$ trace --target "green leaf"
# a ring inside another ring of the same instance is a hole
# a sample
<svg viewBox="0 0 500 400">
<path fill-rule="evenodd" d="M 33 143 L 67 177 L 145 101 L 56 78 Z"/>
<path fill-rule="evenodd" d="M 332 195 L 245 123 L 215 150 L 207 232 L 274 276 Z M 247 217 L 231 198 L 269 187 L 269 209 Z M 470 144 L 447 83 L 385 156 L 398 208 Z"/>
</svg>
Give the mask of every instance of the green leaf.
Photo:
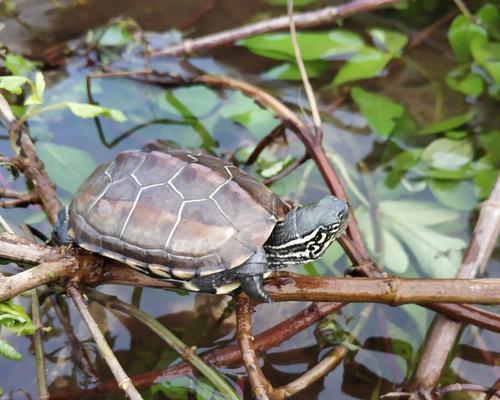
<svg viewBox="0 0 500 400">
<path fill-rule="evenodd" d="M 485 169 L 477 172 L 474 177 L 474 184 L 479 198 L 484 199 L 489 196 L 497 179 L 498 175 L 498 169 L 493 168 L 491 169 Z"/>
<path fill-rule="evenodd" d="M 25 100 L 24 105 L 30 105 L 43 104 L 43 96 L 45 89 L 45 82 L 43 74 L 41 72 L 37 71 L 35 75 L 35 81 L 30 83 L 32 91 L 31 95 Z"/>
<path fill-rule="evenodd" d="M 454 222 L 459 219 L 459 213 L 437 205 L 434 203 L 404 200 L 396 201 L 383 201 L 379 203 L 379 210 L 384 228 L 390 230 L 393 235 L 401 241 L 410 249 L 424 271 L 432 277 L 453 277 L 461 263 L 462 249 L 467 245 L 463 239 L 441 234 L 430 228 L 435 225 Z"/>
<path fill-rule="evenodd" d="M 412 151 L 406 151 L 404 152 L 400 152 L 391 162 L 391 170 L 387 176 L 385 182 L 390 188 L 394 188 L 400 181 L 407 171 L 414 167 L 418 163 L 420 155 L 418 152 Z"/>
<path fill-rule="evenodd" d="M 285 63 L 273 68 L 265 73 L 265 78 L 273 79 L 290 80 L 301 80 L 300 71 L 295 63 Z M 320 77 L 324 72 L 330 69 L 330 63 L 326 61 L 316 60 L 318 61 L 310 61 L 304 63 L 308 78 Z"/>
<path fill-rule="evenodd" d="M 468 62 L 472 60 L 471 47 L 471 43 L 476 40 L 487 41 L 487 31 L 483 28 L 473 23 L 466 17 L 462 15 L 458 15 L 453 21 L 448 31 L 448 38 L 453 51 L 459 62 Z"/>
<path fill-rule="evenodd" d="M 407 45 L 408 41 L 408 37 L 401 33 L 394 31 L 387 30 L 379 28 L 373 28 L 368 31 L 376 47 L 382 50 L 390 53 L 394 56 L 399 56 L 401 53 L 403 48 Z"/>
<path fill-rule="evenodd" d="M 474 150 L 472 144 L 467 140 L 454 140 L 446 138 L 442 138 L 433 141 L 425 148 L 420 158 L 427 163 L 432 168 L 448 170 L 457 170 L 471 161 L 474 154 Z"/>
<path fill-rule="evenodd" d="M 36 69 L 39 63 L 33 62 L 16 53 L 8 53 L 4 61 L 5 67 L 14 75 L 27 76 Z"/>
<path fill-rule="evenodd" d="M 29 335 L 34 333 L 35 329 L 30 317 L 28 315 L 24 310 L 23 307 L 15 304 L 11 301 L 7 301 L 0 304 L 0 325 L 5 327 L 18 335 Z"/>
<path fill-rule="evenodd" d="M 475 62 L 486 70 L 496 84 L 500 84 L 500 43 L 495 42 L 491 42 L 480 40 L 474 40 L 471 44 L 471 51 Z"/>
<path fill-rule="evenodd" d="M 444 205 L 457 210 L 468 211 L 472 210 L 478 200 L 474 192 L 474 187 L 471 181 L 450 181 L 444 180 L 428 179 L 427 182 L 432 192 L 438 201 Z"/>
<path fill-rule="evenodd" d="M 36 146 L 38 154 L 44 163 L 50 178 L 59 186 L 68 192 L 74 194 L 79 187 L 91 172 L 96 168 L 96 164 L 92 157 L 85 151 L 72 147 L 45 142 L 39 142 Z"/>
<path fill-rule="evenodd" d="M 479 142 L 480 144 L 486 152 L 493 163 L 497 163 L 500 162 L 500 148 L 499 144 L 500 134 L 500 129 L 495 129 L 490 131 L 482 132 L 479 136 Z"/>
<path fill-rule="evenodd" d="M 499 39 L 500 37 L 500 13 L 498 9 L 492 4 L 487 3 L 477 11 L 476 16 L 480 25 L 486 28 L 492 37 Z"/>
<path fill-rule="evenodd" d="M 471 71 L 469 65 L 462 65 L 452 70 L 447 74 L 446 81 L 449 87 L 466 95 L 476 97 L 482 93 L 484 89 L 484 84 L 483 80 L 480 75 Z"/>
<path fill-rule="evenodd" d="M 71 110 L 71 112 L 75 115 L 81 118 L 93 118 L 99 116 L 110 118 L 118 122 L 123 122 L 127 120 L 126 116 L 120 110 L 89 104 L 83 103 L 67 102 L 63 104 Z"/>
<path fill-rule="evenodd" d="M 25 77 L 21 76 L 0 76 L 0 89 L 4 89 L 11 93 L 18 95 L 22 93 L 22 89 L 21 86 L 27 82 L 29 82 L 29 79 Z"/>
<path fill-rule="evenodd" d="M 212 112 L 219 102 L 219 96 L 212 90 L 203 85 L 194 85 L 166 91 L 167 93 L 160 95 L 158 104 L 161 109 L 175 115 L 186 117 L 174 104 L 173 106 L 171 99 L 168 95 L 169 94 L 173 95 L 176 100 L 189 110 L 189 113 L 199 118 L 207 115 Z"/>
<path fill-rule="evenodd" d="M 443 120 L 437 122 L 429 125 L 422 129 L 417 133 L 420 135 L 425 135 L 434 134 L 458 128 L 462 126 L 470 121 L 475 117 L 475 113 L 470 111 L 469 112 L 462 114 Z"/>
<path fill-rule="evenodd" d="M 11 346 L 9 342 L 4 339 L 0 339 L 0 355 L 11 360 L 18 361 L 22 359 L 22 354 L 18 352 L 15 348 Z"/>
<path fill-rule="evenodd" d="M 467 137 L 467 131 L 461 130 L 452 130 L 454 131 L 449 131 L 445 133 L 445 136 L 451 139 L 455 140 L 459 140 L 463 139 Z"/>
<path fill-rule="evenodd" d="M 360 36 L 356 33 L 338 29 L 333 31 L 297 32 L 297 39 L 303 61 L 310 61 L 332 59 L 347 59 L 364 47 L 364 43 Z M 239 41 L 238 44 L 242 45 L 254 53 L 268 58 L 291 61 L 295 61 L 295 56 L 289 33 L 270 33 L 272 34 L 258 35 Z"/>
<path fill-rule="evenodd" d="M 235 92 L 219 111 L 221 116 L 239 123 L 246 127 L 256 138 L 262 138 L 281 123 L 276 118 L 274 114 L 268 110 L 260 107 L 254 100 L 246 96 L 240 92 Z"/>
<path fill-rule="evenodd" d="M 392 58 L 392 55 L 373 48 L 366 47 L 360 51 L 346 62 L 339 70 L 333 81 L 335 86 L 348 82 L 363 79 L 378 77 Z"/>
<path fill-rule="evenodd" d="M 382 245 L 383 267 L 397 274 L 402 274 L 409 268 L 409 259 L 404 248 L 401 244 L 389 230 L 385 229 L 382 220 L 381 232 L 374 233 L 372 221 L 370 214 L 366 208 L 360 207 L 356 212 L 356 217 L 367 246 L 371 253 L 375 257 L 379 256 L 376 253 L 375 234 L 382 234 L 382 240 L 380 244 Z"/>
<path fill-rule="evenodd" d="M 285 158 L 281 159 L 268 163 L 260 170 L 259 174 L 264 178 L 268 178 L 276 175 L 279 173 L 294 161 L 294 159 L 291 155 L 287 155 Z"/>
<path fill-rule="evenodd" d="M 129 32 L 127 24 L 123 21 L 121 21 L 108 27 L 99 41 L 99 46 L 110 46 L 108 47 L 122 46 L 128 43 L 132 40 L 132 34 Z"/>
<path fill-rule="evenodd" d="M 388 138 L 396 125 L 396 120 L 402 116 L 405 110 L 404 107 L 387 97 L 366 91 L 359 87 L 354 87 L 351 91 L 351 96 L 356 103 L 367 120 L 367 122 L 372 129 L 384 139 Z"/>
</svg>

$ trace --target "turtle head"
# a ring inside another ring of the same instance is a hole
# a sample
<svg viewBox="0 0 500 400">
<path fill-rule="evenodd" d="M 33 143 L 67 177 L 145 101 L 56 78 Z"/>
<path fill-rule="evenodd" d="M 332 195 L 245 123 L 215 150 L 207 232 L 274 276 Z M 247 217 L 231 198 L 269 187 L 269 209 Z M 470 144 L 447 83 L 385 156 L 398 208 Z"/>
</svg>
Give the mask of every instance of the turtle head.
<svg viewBox="0 0 500 400">
<path fill-rule="evenodd" d="M 329 246 L 345 231 L 348 220 L 349 208 L 348 203 L 333 196 L 327 196 L 317 202 L 297 208 L 291 211 L 275 230 L 265 247 L 271 261 L 277 264 L 298 264 L 307 262 L 321 257 Z"/>
</svg>

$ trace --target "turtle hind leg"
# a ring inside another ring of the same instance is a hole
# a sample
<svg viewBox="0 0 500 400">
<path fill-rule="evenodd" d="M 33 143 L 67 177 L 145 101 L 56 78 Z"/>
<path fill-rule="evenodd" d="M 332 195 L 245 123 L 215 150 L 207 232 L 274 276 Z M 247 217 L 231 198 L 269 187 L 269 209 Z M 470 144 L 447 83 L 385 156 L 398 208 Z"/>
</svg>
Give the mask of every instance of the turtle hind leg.
<svg viewBox="0 0 500 400">
<path fill-rule="evenodd" d="M 268 269 L 266 254 L 263 249 L 260 249 L 244 264 L 237 270 L 236 275 L 237 279 L 240 281 L 242 290 L 252 298 L 264 303 L 271 303 L 272 301 L 271 297 L 265 290 L 263 284 L 264 280 L 263 275 Z"/>
</svg>

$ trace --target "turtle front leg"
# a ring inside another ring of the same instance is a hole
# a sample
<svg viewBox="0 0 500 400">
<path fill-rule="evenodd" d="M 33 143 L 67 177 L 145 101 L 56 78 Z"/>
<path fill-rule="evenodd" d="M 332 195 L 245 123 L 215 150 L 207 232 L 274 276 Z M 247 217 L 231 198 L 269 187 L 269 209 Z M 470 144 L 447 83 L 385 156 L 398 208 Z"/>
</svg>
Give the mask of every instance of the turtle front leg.
<svg viewBox="0 0 500 400">
<path fill-rule="evenodd" d="M 64 206 L 58 213 L 58 219 L 57 219 L 53 233 L 53 238 L 56 243 L 60 245 L 71 244 L 73 241 L 68 232 L 69 226 L 68 227 L 69 219 L 69 206 Z"/>
<path fill-rule="evenodd" d="M 242 290 L 253 299 L 266 303 L 271 303 L 272 299 L 265 290 L 263 284 L 264 279 L 263 277 L 264 273 L 268 271 L 268 267 L 266 255 L 264 249 L 260 249 L 245 263 L 236 271 L 236 278 L 240 281 Z"/>
</svg>

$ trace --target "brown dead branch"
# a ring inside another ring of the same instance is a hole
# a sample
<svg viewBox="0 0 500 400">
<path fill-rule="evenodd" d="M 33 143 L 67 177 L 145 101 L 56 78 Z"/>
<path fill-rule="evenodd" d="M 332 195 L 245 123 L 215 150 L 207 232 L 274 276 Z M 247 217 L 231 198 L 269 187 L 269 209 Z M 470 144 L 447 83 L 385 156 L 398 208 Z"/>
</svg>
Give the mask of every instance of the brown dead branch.
<svg viewBox="0 0 500 400">
<path fill-rule="evenodd" d="M 288 15 L 275 18 L 231 30 L 228 30 L 191 40 L 189 39 L 178 45 L 162 49 L 152 51 L 151 56 L 176 56 L 184 54 L 188 54 L 202 50 L 207 50 L 231 44 L 242 39 L 264 33 L 283 30 L 287 30 L 289 27 Z M 358 13 L 378 9 L 396 3 L 396 0 L 355 0 L 335 7 L 328 7 L 315 11 L 296 14 L 294 16 L 295 26 L 300 29 L 330 24 L 341 19 Z"/>
<path fill-rule="evenodd" d="M 4 188 L 0 188 L 0 198 L 5 198 L 9 200 L 0 200 L 0 207 L 2 208 L 25 207 L 29 205 L 35 204 L 39 203 L 39 200 L 35 193 L 31 192 L 18 192 L 10 189 Z"/>
</svg>

